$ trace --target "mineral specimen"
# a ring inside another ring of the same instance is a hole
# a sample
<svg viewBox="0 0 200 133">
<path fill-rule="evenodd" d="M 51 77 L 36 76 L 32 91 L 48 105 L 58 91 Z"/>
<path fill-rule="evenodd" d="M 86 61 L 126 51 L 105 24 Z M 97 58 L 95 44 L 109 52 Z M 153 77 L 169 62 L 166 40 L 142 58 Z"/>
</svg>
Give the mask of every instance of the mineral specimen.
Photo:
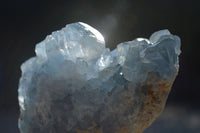
<svg viewBox="0 0 200 133">
<path fill-rule="evenodd" d="M 22 74 L 18 90 L 19 96 L 18 96 L 21 114 L 19 120 L 19 126 L 21 133 L 142 133 L 144 129 L 148 127 L 159 115 L 163 109 L 171 87 L 179 69 L 178 57 L 180 53 L 180 40 L 178 36 L 173 35 L 167 30 L 162 30 L 154 33 L 149 39 L 139 38 L 132 41 L 124 42 L 118 45 L 116 49 L 112 51 L 105 47 L 104 37 L 96 30 L 90 26 L 81 22 L 69 24 L 59 31 L 54 32 L 47 36 L 45 40 L 35 46 L 36 57 L 31 58 L 21 65 Z"/>
</svg>

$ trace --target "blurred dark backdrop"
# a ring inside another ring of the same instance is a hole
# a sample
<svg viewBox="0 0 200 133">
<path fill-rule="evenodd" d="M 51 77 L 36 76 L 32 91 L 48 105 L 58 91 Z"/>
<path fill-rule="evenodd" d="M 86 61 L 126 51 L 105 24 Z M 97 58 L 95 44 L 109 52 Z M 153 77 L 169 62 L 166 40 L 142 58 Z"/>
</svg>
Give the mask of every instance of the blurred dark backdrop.
<svg viewBox="0 0 200 133">
<path fill-rule="evenodd" d="M 169 29 L 171 33 L 180 36 L 182 43 L 182 53 L 180 57 L 180 69 L 179 74 L 174 84 L 171 92 L 169 96 L 166 109 L 159 119 L 145 132 L 148 133 L 152 132 L 157 133 L 161 132 L 166 133 L 175 133 L 179 132 L 186 133 L 200 133 L 200 89 L 199 85 L 200 81 L 200 46 L 199 42 L 200 30 L 200 1 L 188 0 L 55 0 L 18 0 L 8 0 L 0 3 L 1 17 L 1 30 L 0 59 L 0 133 L 18 133 L 17 126 L 17 118 L 19 114 L 18 108 L 17 93 L 18 83 L 21 72 L 20 69 L 20 64 L 29 58 L 35 55 L 34 50 L 35 45 L 44 39 L 46 35 L 51 34 L 52 31 L 58 30 L 65 26 L 66 24 L 81 21 L 89 24 L 101 32 L 105 38 L 107 47 L 114 49 L 117 44 L 124 41 L 132 40 L 137 37 L 144 37 L 148 38 L 153 32 L 162 29 Z M 192 126 L 187 127 L 189 122 Z"/>
</svg>

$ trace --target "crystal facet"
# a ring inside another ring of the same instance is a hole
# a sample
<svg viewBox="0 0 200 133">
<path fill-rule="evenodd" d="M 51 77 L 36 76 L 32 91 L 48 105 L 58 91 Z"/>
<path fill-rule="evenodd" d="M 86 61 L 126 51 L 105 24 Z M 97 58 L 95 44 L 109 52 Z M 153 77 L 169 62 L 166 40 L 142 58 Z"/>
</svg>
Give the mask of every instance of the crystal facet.
<svg viewBox="0 0 200 133">
<path fill-rule="evenodd" d="M 36 57 L 31 58 L 21 65 L 22 74 L 18 90 L 19 96 L 18 96 L 21 114 L 19 120 L 19 126 L 21 133 L 123 133 L 140 133 L 154 121 L 159 115 L 163 109 L 169 92 L 178 71 L 179 67 L 178 57 L 180 53 L 180 40 L 178 36 L 173 35 L 167 30 L 163 30 L 153 33 L 149 40 L 144 38 L 138 38 L 132 41 L 124 42 L 118 45 L 116 49 L 112 51 L 105 47 L 105 42 L 103 36 L 94 28 L 84 23 L 83 22 L 68 24 L 66 27 L 47 36 L 45 40 L 37 44 L 35 49 Z"/>
</svg>

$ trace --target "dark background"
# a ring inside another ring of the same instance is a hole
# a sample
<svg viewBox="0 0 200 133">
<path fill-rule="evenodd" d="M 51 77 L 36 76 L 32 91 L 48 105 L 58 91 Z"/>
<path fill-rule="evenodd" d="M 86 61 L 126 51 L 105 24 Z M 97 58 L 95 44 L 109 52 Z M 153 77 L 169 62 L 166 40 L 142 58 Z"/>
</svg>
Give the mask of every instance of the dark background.
<svg viewBox="0 0 200 133">
<path fill-rule="evenodd" d="M 9 0 L 0 3 L 1 25 L 0 64 L 0 133 L 18 133 L 17 126 L 17 120 L 19 113 L 17 94 L 18 83 L 21 73 L 20 68 L 20 64 L 29 58 L 35 55 L 34 50 L 35 45 L 44 39 L 46 35 L 51 34 L 52 31 L 58 30 L 65 26 L 66 24 L 81 21 L 86 23 L 92 26 L 98 30 L 104 35 L 107 47 L 114 49 L 117 44 L 121 42 L 135 39 L 137 37 L 144 37 L 148 38 L 153 32 L 162 29 L 169 29 L 171 33 L 180 36 L 182 43 L 182 53 L 180 57 L 180 69 L 178 77 L 175 81 L 171 92 L 168 99 L 166 108 L 162 115 L 156 120 L 152 126 L 145 131 L 145 133 L 200 133 L 200 89 L 199 85 L 200 81 L 200 46 L 199 42 L 200 38 L 200 1 L 188 0 L 95 0 L 60 0 L 49 1 L 47 0 L 21 0 L 17 1 Z"/>
</svg>

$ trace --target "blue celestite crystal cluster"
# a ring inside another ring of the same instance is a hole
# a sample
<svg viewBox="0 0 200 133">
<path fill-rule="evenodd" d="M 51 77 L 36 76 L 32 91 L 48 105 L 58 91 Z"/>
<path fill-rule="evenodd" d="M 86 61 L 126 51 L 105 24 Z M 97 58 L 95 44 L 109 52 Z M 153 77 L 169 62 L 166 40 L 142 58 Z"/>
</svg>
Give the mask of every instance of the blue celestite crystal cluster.
<svg viewBox="0 0 200 133">
<path fill-rule="evenodd" d="M 180 40 L 178 36 L 173 35 L 167 30 L 158 31 L 151 35 L 150 39 L 138 38 L 132 41 L 120 43 L 113 51 L 105 47 L 105 42 L 103 36 L 94 28 L 82 22 L 67 24 L 64 28 L 49 35 L 41 42 L 37 44 L 35 49 L 36 57 L 32 57 L 21 65 L 22 74 L 19 85 L 18 96 L 21 114 L 19 120 L 19 126 L 21 133 L 140 133 L 156 119 L 163 109 L 169 92 L 178 71 L 179 67 L 178 57 L 180 53 Z"/>
</svg>

